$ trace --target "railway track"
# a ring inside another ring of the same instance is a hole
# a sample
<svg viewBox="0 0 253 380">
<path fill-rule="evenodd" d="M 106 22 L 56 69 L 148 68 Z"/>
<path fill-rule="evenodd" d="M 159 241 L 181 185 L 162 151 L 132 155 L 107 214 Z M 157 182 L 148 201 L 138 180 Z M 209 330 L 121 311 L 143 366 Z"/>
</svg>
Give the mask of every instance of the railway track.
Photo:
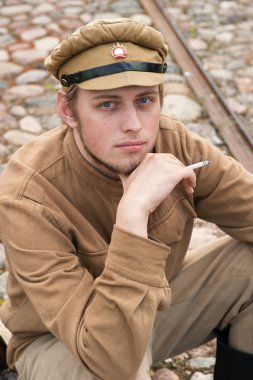
<svg viewBox="0 0 253 380">
<path fill-rule="evenodd" d="M 231 110 L 220 91 L 211 77 L 204 71 L 200 62 L 196 55 L 190 48 L 186 40 L 171 18 L 164 13 L 163 9 L 158 0 L 138 0 L 145 11 L 153 20 L 154 26 L 162 32 L 169 47 L 171 54 L 187 79 L 193 91 L 197 95 L 208 114 L 211 120 L 228 147 L 232 155 L 248 170 L 253 172 L 253 138 L 248 134 L 246 129 L 239 117 Z"/>
</svg>

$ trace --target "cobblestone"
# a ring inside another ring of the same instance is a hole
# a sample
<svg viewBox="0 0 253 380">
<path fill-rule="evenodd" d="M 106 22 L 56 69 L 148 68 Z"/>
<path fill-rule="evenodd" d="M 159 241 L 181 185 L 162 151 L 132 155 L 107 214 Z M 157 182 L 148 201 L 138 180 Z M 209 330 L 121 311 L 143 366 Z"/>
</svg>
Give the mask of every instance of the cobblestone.
<svg viewBox="0 0 253 380">
<path fill-rule="evenodd" d="M 31 133 L 20 131 L 22 130 L 8 130 L 3 136 L 5 140 L 9 143 L 17 146 L 17 147 L 21 146 L 27 142 L 30 141 L 35 138 L 35 135 Z"/>
<path fill-rule="evenodd" d="M 29 97 L 34 96 L 38 96 L 43 94 L 44 90 L 40 85 L 28 84 L 19 84 L 21 85 L 14 86 L 9 88 L 6 92 L 4 96 L 4 99 L 9 100 L 20 99 Z"/>
<path fill-rule="evenodd" d="M 24 66 L 33 64 L 37 62 L 41 62 L 42 61 L 47 57 L 48 53 L 46 49 L 40 50 L 33 48 L 30 49 L 18 50 L 17 50 L 12 53 L 12 57 L 13 61 Z"/>
<path fill-rule="evenodd" d="M 206 374 L 199 372 L 195 372 L 193 376 L 192 376 L 190 380 L 213 380 L 213 375 L 211 374 Z"/>
<path fill-rule="evenodd" d="M 214 366 L 215 362 L 215 358 L 213 357 L 207 357 L 209 358 L 203 357 L 196 357 L 198 358 L 193 358 L 188 361 L 189 365 L 193 368 L 195 369 L 199 369 L 210 368 Z"/>
<path fill-rule="evenodd" d="M 30 70 L 23 73 L 16 78 L 16 82 L 18 85 L 21 84 L 33 83 L 40 82 L 49 75 L 47 73 L 45 70 L 39 70 L 33 69 L 35 70 Z"/>
<path fill-rule="evenodd" d="M 19 15 L 22 13 L 26 13 L 33 9 L 31 5 L 22 4 L 24 5 L 19 5 L 5 6 L 0 9 L 0 14 L 4 16 L 12 16 Z"/>
<path fill-rule="evenodd" d="M 22 117 L 26 115 L 26 109 L 22 106 L 16 105 L 18 106 L 12 106 L 14 107 L 10 108 L 10 112 L 12 115 L 18 117 L 16 118 Z"/>
<path fill-rule="evenodd" d="M 169 95 L 165 95 L 164 99 L 163 112 L 167 113 L 171 113 L 175 115 L 185 122 L 197 120 L 201 115 L 202 111 L 202 107 L 195 101 L 189 97 L 185 95 L 179 94 L 167 94 Z"/>
<path fill-rule="evenodd" d="M 16 75 L 23 71 L 23 67 L 14 63 L 10 62 L 0 62 L 0 78 L 8 78 Z"/>
<path fill-rule="evenodd" d="M 32 116 L 26 116 L 21 119 L 20 118 L 19 125 L 21 130 L 32 133 L 36 134 L 40 134 L 42 132 L 42 128 L 39 122 Z"/>
<path fill-rule="evenodd" d="M 2 49 L 0 49 L 0 61 L 8 61 L 9 57 L 9 55 L 7 51 Z"/>
</svg>

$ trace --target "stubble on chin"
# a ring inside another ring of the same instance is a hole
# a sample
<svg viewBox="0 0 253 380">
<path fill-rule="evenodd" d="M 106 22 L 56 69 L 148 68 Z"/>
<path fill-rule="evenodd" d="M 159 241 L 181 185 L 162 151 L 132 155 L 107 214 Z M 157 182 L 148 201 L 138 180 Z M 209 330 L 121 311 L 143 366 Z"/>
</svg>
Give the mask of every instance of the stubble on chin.
<svg viewBox="0 0 253 380">
<path fill-rule="evenodd" d="M 83 136 L 82 132 L 80 128 L 76 128 L 82 145 L 83 150 L 85 153 L 84 157 L 88 160 L 88 162 L 100 171 L 103 172 L 103 168 L 118 176 L 120 175 L 129 176 L 140 164 L 142 160 L 140 159 L 127 163 L 123 164 L 120 165 L 120 163 L 116 165 L 112 164 L 108 162 L 104 161 L 97 156 L 92 151 L 87 145 Z"/>
</svg>

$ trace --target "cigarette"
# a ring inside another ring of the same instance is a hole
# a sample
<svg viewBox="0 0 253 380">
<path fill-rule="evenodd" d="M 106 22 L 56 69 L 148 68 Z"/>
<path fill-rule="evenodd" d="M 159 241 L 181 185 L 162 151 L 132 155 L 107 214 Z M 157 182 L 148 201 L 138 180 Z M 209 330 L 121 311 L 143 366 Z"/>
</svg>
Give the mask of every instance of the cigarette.
<svg viewBox="0 0 253 380">
<path fill-rule="evenodd" d="M 193 169 L 202 168 L 200 167 L 206 166 L 212 163 L 210 162 L 212 161 L 205 160 L 207 161 L 203 161 L 192 164 L 187 167 L 189 167 Z"/>
</svg>

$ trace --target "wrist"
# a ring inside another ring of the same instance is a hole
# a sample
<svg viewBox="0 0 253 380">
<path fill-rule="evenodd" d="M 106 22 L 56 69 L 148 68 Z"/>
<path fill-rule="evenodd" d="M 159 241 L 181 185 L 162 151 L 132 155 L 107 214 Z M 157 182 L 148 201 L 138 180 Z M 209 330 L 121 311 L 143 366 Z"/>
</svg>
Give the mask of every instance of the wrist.
<svg viewBox="0 0 253 380">
<path fill-rule="evenodd" d="M 116 225 L 120 228 L 137 235 L 147 238 L 148 213 L 141 210 L 140 207 L 136 207 L 133 203 L 129 205 L 128 202 L 120 201 L 117 211 L 116 220 Z"/>
</svg>

